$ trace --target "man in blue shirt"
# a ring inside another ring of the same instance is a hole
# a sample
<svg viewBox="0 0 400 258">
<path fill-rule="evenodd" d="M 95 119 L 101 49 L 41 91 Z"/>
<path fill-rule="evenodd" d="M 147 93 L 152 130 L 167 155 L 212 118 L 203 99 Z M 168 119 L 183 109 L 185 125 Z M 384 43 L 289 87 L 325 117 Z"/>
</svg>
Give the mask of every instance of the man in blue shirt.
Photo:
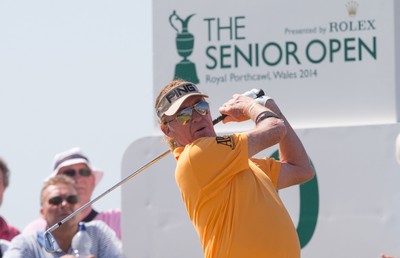
<svg viewBox="0 0 400 258">
<path fill-rule="evenodd" d="M 61 257 L 72 257 L 73 250 L 71 246 L 72 239 L 78 230 L 78 224 L 81 220 L 79 214 L 60 225 L 61 226 L 52 232 L 53 235 L 60 249 L 53 253 L 49 253 L 45 250 L 44 239 L 44 232 L 42 231 L 36 233 L 22 234 L 14 238 L 4 256 L 8 258 Z M 80 207 L 80 203 L 78 193 L 73 179 L 64 175 L 58 175 L 49 179 L 45 182 L 41 192 L 41 207 L 40 212 L 42 217 L 47 221 L 47 229 L 62 220 Z M 90 250 L 92 255 L 97 258 L 104 258 L 123 257 L 122 250 L 122 244 L 116 235 L 114 231 L 101 221 L 92 221 L 85 224 L 88 233 L 91 238 L 92 246 Z"/>
</svg>

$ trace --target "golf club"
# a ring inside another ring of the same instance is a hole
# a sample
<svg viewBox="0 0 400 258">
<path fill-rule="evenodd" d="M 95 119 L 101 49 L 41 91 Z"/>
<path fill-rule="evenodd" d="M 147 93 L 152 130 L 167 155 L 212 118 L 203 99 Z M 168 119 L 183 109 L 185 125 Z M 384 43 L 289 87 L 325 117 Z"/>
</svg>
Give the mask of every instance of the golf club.
<svg viewBox="0 0 400 258">
<path fill-rule="evenodd" d="M 45 248 L 47 252 L 52 253 L 56 252 L 60 249 L 56 240 L 51 232 L 53 231 L 75 216 L 80 212 L 100 199 L 118 187 L 122 185 L 135 176 L 164 157 L 171 152 L 168 150 L 163 153 L 144 165 L 140 168 L 129 175 L 113 186 L 95 198 L 85 204 L 79 208 L 59 222 L 55 224 L 46 230 L 44 234 L 44 238 Z M 259 97 L 264 96 L 263 90 L 259 89 L 253 89 L 250 91 L 248 91 L 241 95 L 251 97 L 255 99 Z M 227 115 L 221 115 L 213 120 L 213 125 L 215 125 L 224 119 Z"/>
</svg>

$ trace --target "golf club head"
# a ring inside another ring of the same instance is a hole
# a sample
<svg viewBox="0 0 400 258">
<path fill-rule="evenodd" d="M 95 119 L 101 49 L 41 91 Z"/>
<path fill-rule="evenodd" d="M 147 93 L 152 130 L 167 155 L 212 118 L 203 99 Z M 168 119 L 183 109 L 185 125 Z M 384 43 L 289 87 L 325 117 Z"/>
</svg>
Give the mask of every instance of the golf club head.
<svg viewBox="0 0 400 258">
<path fill-rule="evenodd" d="M 48 229 L 44 234 L 44 242 L 46 251 L 50 253 L 53 253 L 59 250 L 61 250 L 60 249 L 56 240 L 52 234 Z"/>
</svg>

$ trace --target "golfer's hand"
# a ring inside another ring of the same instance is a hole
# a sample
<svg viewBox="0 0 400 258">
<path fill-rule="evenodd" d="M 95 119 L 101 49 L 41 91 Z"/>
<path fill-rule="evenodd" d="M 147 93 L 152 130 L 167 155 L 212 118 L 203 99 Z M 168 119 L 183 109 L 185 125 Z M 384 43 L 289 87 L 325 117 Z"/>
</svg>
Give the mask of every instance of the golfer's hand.
<svg viewBox="0 0 400 258">
<path fill-rule="evenodd" d="M 223 120 L 223 123 L 231 122 L 232 121 L 239 122 L 248 120 L 249 118 L 248 110 L 251 105 L 256 102 L 255 100 L 249 97 L 243 96 L 244 95 L 235 94 L 230 100 L 223 104 L 223 106 L 219 108 L 219 113 L 223 114 L 228 116 Z"/>
</svg>

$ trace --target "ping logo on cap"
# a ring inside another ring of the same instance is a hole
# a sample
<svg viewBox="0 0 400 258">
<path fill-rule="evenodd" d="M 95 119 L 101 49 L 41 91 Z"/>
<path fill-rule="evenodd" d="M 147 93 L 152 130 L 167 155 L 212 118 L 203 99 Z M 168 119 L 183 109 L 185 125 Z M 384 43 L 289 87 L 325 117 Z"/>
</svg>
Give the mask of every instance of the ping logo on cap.
<svg viewBox="0 0 400 258">
<path fill-rule="evenodd" d="M 191 93 L 195 92 L 199 92 L 197 88 L 194 84 L 182 84 L 184 85 L 180 85 L 175 88 L 174 88 L 165 95 L 165 97 L 169 103 L 172 103 L 175 99 L 179 99 L 182 96 Z"/>
<path fill-rule="evenodd" d="M 168 92 L 164 95 L 156 106 L 156 111 L 159 118 L 163 117 L 165 115 L 169 116 L 175 114 L 184 101 L 189 97 L 197 95 L 199 96 L 208 97 L 206 94 L 201 93 L 195 85 L 189 82 L 185 82 L 171 88 Z"/>
</svg>

